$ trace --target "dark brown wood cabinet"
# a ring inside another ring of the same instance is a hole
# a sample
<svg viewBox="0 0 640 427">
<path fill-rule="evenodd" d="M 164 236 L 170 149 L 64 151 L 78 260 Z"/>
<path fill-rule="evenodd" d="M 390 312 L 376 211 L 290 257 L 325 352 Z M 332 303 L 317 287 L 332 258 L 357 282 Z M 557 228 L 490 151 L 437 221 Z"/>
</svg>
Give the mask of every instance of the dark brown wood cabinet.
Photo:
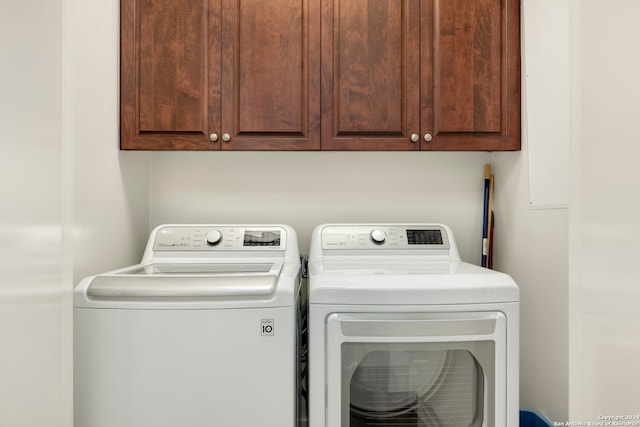
<svg viewBox="0 0 640 427">
<path fill-rule="evenodd" d="M 285 150 L 316 149 L 320 148 L 319 51 L 319 4 L 313 0 L 207 0 L 196 2 L 188 0 L 121 0 L 121 148 L 149 150 Z"/>
<path fill-rule="evenodd" d="M 520 148 L 520 0 L 201 0 L 121 0 L 121 149 L 156 150 L 516 150 Z"/>
<path fill-rule="evenodd" d="M 521 146 L 520 47 L 520 0 L 423 0 L 421 4 L 421 27 L 423 32 L 421 38 L 421 138 L 422 150 L 519 150 Z"/>
<path fill-rule="evenodd" d="M 343 150 L 515 150 L 520 148 L 520 0 L 322 0 L 322 148 Z"/>
<path fill-rule="evenodd" d="M 411 134 L 416 140 L 420 131 L 419 115 L 420 97 L 420 0 L 377 1 L 373 0 L 322 0 L 322 55 L 321 59 L 322 93 L 322 148 L 329 150 L 418 150 L 421 144 L 411 141 Z"/>
</svg>

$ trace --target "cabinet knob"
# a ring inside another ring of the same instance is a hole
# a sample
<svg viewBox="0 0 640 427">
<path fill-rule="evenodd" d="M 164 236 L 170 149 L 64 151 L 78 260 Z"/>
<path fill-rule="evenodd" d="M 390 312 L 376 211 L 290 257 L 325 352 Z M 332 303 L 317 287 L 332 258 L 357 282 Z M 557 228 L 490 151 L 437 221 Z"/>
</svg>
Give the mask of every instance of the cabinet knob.
<svg viewBox="0 0 640 427">
<path fill-rule="evenodd" d="M 231 138 L 229 134 L 228 133 L 224 133 L 222 137 L 222 140 L 225 142 L 229 142 Z"/>
<path fill-rule="evenodd" d="M 413 143 L 418 142 L 419 138 L 420 137 L 416 134 L 412 134 L 410 138 Z"/>
<path fill-rule="evenodd" d="M 424 141 L 429 142 L 433 141 L 432 140 L 432 135 L 428 133 L 426 133 L 423 138 L 424 138 Z"/>
<path fill-rule="evenodd" d="M 217 142 L 218 138 L 218 135 L 215 133 L 211 133 L 213 134 L 210 134 L 209 138 L 211 142 Z"/>
</svg>

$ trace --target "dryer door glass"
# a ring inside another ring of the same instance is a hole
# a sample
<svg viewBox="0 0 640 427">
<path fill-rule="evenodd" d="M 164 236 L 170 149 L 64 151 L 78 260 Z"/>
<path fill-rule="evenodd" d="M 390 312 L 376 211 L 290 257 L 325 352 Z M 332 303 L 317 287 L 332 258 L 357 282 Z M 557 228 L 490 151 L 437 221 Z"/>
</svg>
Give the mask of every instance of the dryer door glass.
<svg viewBox="0 0 640 427">
<path fill-rule="evenodd" d="M 421 344 L 379 344 L 345 343 L 342 347 L 342 425 L 355 427 L 368 426 L 394 426 L 398 425 L 422 427 L 433 426 L 461 427 L 482 426 L 484 421 L 493 418 L 490 400 L 493 393 L 486 393 L 495 386 L 491 375 L 486 375 L 483 363 L 487 365 L 490 372 L 493 363 L 494 347 L 490 341 L 462 344 L 425 343 Z"/>
<path fill-rule="evenodd" d="M 327 317 L 326 377 L 328 405 L 327 410 L 328 425 L 346 427 L 378 426 L 453 427 L 504 427 L 504 405 L 497 404 L 504 398 L 506 379 L 506 325 L 504 313 L 496 312 L 435 313 L 334 313 Z"/>
</svg>

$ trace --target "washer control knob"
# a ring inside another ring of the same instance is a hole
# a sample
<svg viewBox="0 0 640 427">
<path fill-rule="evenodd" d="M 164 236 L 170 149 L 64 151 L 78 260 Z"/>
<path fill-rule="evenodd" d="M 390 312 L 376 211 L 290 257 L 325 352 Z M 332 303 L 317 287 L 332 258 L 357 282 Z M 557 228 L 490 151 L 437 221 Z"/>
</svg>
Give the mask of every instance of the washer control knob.
<svg viewBox="0 0 640 427">
<path fill-rule="evenodd" d="M 370 232 L 370 239 L 371 239 L 373 243 L 380 245 L 384 243 L 385 243 L 386 239 L 387 239 L 387 235 L 385 231 L 380 229 L 375 229 Z"/>
<path fill-rule="evenodd" d="M 214 246 L 218 244 L 222 241 L 223 234 L 218 230 L 210 230 L 205 236 L 205 241 L 208 245 L 213 246 Z"/>
</svg>

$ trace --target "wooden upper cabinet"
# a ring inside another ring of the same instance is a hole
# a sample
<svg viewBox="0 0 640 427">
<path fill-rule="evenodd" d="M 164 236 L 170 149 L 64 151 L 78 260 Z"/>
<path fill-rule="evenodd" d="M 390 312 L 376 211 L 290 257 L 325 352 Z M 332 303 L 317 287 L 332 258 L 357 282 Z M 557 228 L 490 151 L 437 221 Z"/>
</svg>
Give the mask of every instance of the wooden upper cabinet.
<svg viewBox="0 0 640 427">
<path fill-rule="evenodd" d="M 346 150 L 515 150 L 520 148 L 520 0 L 322 0 L 322 149 Z"/>
<path fill-rule="evenodd" d="M 319 5 L 317 0 L 223 0 L 222 27 L 222 133 L 230 135 L 230 141 L 221 143 L 223 149 L 283 150 L 320 149 L 320 109 L 319 54 L 320 50 L 319 29 Z"/>
<path fill-rule="evenodd" d="M 121 149 L 170 150 L 514 150 L 520 149 L 520 0 L 199 0 L 121 0 Z"/>
<path fill-rule="evenodd" d="M 244 149 L 263 150 L 281 150 L 318 149 L 320 145 L 319 52 L 319 5 L 313 0 L 208 0 L 196 2 L 188 0 L 121 0 L 121 149 L 181 150 Z"/>
<path fill-rule="evenodd" d="M 422 148 L 428 150 L 520 150 L 521 129 L 520 124 L 520 0 L 424 0 L 421 5 L 422 34 L 421 57 L 421 138 Z"/>
<path fill-rule="evenodd" d="M 408 150 L 419 149 L 420 143 L 410 139 L 413 133 L 417 139 L 419 132 L 419 53 L 420 39 L 419 0 L 322 0 L 322 52 L 321 56 L 322 98 L 322 150 Z"/>
<path fill-rule="evenodd" d="M 217 17 L 220 13 L 220 0 L 194 2 L 187 0 L 121 0 L 121 55 L 120 59 L 121 149 L 218 149 L 221 143 L 210 141 L 209 134 L 214 132 L 220 120 L 220 25 Z"/>
</svg>

